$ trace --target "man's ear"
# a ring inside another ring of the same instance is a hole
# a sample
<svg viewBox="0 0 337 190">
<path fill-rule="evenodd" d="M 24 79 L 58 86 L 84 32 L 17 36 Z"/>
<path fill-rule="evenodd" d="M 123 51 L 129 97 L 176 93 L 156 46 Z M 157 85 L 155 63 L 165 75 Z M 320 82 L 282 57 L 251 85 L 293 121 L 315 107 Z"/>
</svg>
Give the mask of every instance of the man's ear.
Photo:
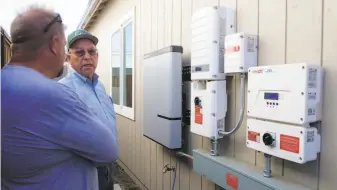
<svg viewBox="0 0 337 190">
<path fill-rule="evenodd" d="M 55 55 L 57 55 L 58 48 L 57 44 L 58 46 L 59 38 L 57 36 L 53 36 L 49 43 L 49 48 L 51 52 Z"/>
</svg>

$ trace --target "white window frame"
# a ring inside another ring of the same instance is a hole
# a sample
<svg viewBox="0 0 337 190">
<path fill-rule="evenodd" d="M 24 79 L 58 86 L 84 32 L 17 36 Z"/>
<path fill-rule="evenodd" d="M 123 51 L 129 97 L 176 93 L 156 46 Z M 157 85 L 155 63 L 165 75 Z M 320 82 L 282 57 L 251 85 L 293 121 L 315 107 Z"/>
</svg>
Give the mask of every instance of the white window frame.
<svg viewBox="0 0 337 190">
<path fill-rule="evenodd" d="M 127 13 L 120 21 L 118 25 L 112 31 L 110 39 L 110 55 L 111 53 L 110 60 L 110 95 L 112 98 L 112 42 L 112 38 L 115 33 L 119 31 L 120 33 L 121 39 L 122 41 L 121 46 L 121 54 L 120 77 L 120 84 L 119 92 L 120 96 L 119 100 L 120 100 L 119 104 L 114 103 L 113 101 L 115 112 L 120 115 L 128 118 L 132 120 L 135 120 L 135 71 L 135 58 L 136 54 L 135 49 L 135 28 L 136 26 L 135 21 L 136 23 L 135 16 L 135 7 Z M 132 23 L 132 77 L 132 108 L 124 106 L 123 104 L 124 100 L 124 83 L 127 81 L 124 81 L 125 64 L 124 61 L 124 30 L 123 30 L 131 21 Z"/>
</svg>

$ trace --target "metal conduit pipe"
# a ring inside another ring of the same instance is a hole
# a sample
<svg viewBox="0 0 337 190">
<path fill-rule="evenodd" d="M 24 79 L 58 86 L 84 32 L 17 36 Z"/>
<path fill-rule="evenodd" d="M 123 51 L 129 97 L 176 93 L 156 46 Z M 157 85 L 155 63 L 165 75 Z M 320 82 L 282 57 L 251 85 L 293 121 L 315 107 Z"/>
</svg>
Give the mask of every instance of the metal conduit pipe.
<svg viewBox="0 0 337 190">
<path fill-rule="evenodd" d="M 217 148 L 218 150 L 218 148 L 217 144 L 218 146 L 218 141 L 215 137 L 214 139 L 211 139 L 211 156 L 218 156 L 219 154 Z"/>
<path fill-rule="evenodd" d="M 176 152 L 177 157 L 178 156 L 185 157 L 189 159 L 193 160 L 193 156 L 190 155 L 179 151 L 180 152 Z"/>
<path fill-rule="evenodd" d="M 271 172 L 272 172 L 271 169 L 271 155 L 265 153 L 264 155 L 265 159 L 265 168 L 263 172 L 263 176 L 267 178 L 268 178 L 272 177 Z"/>
<path fill-rule="evenodd" d="M 240 114 L 239 119 L 236 124 L 236 126 L 232 130 L 228 132 L 224 131 L 219 131 L 218 133 L 221 135 L 227 136 L 232 134 L 238 130 L 242 123 L 244 114 L 245 102 L 245 73 L 241 73 L 240 78 L 240 103 L 241 105 L 240 110 Z"/>
</svg>

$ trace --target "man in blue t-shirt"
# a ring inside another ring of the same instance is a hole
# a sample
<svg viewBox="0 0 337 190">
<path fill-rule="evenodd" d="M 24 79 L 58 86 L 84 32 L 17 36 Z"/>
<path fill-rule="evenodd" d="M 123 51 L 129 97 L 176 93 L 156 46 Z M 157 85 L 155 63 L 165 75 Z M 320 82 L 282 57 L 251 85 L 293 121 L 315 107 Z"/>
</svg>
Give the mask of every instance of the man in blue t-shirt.
<svg viewBox="0 0 337 190">
<path fill-rule="evenodd" d="M 2 69 L 1 74 L 1 156 L 1 190 L 7 190 L 39 189 L 50 190 L 98 190 L 98 181 L 97 166 L 104 166 L 115 161 L 118 157 L 117 142 L 115 138 L 115 131 L 108 124 L 103 121 L 83 103 L 75 92 L 66 86 L 51 79 L 56 77 L 62 68 L 65 57 L 64 47 L 66 43 L 63 25 L 60 15 L 44 9 L 33 7 L 16 17 L 11 25 L 12 51 L 12 58 L 9 64 Z"/>
</svg>

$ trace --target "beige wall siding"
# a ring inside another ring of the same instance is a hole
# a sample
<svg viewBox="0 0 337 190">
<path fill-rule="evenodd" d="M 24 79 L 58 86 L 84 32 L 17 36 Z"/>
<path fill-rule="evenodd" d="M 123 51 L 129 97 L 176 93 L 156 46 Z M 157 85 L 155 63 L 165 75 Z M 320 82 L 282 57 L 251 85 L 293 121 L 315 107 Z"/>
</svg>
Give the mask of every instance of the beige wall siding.
<svg viewBox="0 0 337 190">
<path fill-rule="evenodd" d="M 288 64 L 299 61 L 315 61 L 326 68 L 324 99 L 324 117 L 322 125 L 322 152 L 320 160 L 303 165 L 296 164 L 276 158 L 272 159 L 272 168 L 274 175 L 279 175 L 286 179 L 302 184 L 312 189 L 329 190 L 334 190 L 337 185 L 337 141 L 336 134 L 337 92 L 335 88 L 337 83 L 334 77 L 337 73 L 337 24 L 337 1 L 333 0 L 215 0 L 110 0 L 104 11 L 90 30 L 99 37 L 100 60 L 97 71 L 108 92 L 110 92 L 110 40 L 113 29 L 121 18 L 132 8 L 136 6 L 135 23 L 136 21 L 135 40 L 135 122 L 121 116 L 117 116 L 120 153 L 120 159 L 125 165 L 143 185 L 152 190 L 170 190 L 174 174 L 162 173 L 164 165 L 168 164 L 174 166 L 177 160 L 164 147 L 142 136 L 143 120 L 142 55 L 169 45 L 180 45 L 184 47 L 183 61 L 185 65 L 190 63 L 190 25 L 191 15 L 200 8 L 210 5 L 220 5 L 236 9 L 236 19 L 237 31 L 241 31 L 259 35 L 259 65 Z M 220 145 L 220 151 L 221 155 L 231 156 L 260 168 L 264 167 L 263 154 L 247 148 L 245 144 L 245 128 L 246 120 L 235 135 L 221 140 Z M 191 164 L 181 160 L 178 164 L 177 179 L 175 189 L 186 190 L 208 190 L 221 189 L 211 182 L 191 171 Z M 227 81 L 228 101 L 228 109 L 226 125 L 228 131 L 232 128 L 239 116 L 239 76 Z M 195 148 L 210 148 L 209 139 L 189 133 L 189 127 L 183 129 L 189 148 L 188 152 Z"/>
</svg>

